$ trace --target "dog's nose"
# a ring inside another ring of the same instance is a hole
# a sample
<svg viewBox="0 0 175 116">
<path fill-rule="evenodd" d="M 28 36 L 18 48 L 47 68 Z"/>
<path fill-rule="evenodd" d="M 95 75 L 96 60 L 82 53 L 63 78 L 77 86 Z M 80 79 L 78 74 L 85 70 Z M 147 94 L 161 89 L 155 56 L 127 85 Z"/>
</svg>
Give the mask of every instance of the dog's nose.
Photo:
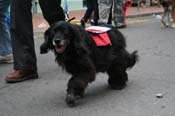
<svg viewBox="0 0 175 116">
<path fill-rule="evenodd" d="M 59 44 L 61 40 L 59 39 L 57 39 L 53 41 L 53 45 Z"/>
<path fill-rule="evenodd" d="M 60 43 L 61 40 L 54 40 L 55 43 Z"/>
</svg>

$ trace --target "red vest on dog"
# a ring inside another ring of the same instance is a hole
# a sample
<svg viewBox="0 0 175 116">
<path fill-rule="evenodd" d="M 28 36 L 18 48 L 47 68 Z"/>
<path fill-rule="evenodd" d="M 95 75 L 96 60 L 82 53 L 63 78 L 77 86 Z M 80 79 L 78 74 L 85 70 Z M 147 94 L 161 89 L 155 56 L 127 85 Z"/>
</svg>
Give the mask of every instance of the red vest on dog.
<svg viewBox="0 0 175 116">
<path fill-rule="evenodd" d="M 111 42 L 107 33 L 107 32 L 111 30 L 111 28 L 105 27 L 95 26 L 91 26 L 87 28 L 86 27 L 86 31 L 90 33 L 91 33 L 92 37 L 95 42 L 97 46 L 105 46 L 109 45 L 112 46 Z"/>
</svg>

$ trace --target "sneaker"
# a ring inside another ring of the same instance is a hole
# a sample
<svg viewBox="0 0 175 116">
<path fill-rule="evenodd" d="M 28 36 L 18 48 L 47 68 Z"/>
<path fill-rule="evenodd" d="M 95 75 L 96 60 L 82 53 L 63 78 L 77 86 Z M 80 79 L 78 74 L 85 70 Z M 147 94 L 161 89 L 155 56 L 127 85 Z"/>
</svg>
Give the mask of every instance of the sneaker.
<svg viewBox="0 0 175 116">
<path fill-rule="evenodd" d="M 69 19 L 69 15 L 66 11 L 65 13 L 65 20 L 68 21 Z"/>
<path fill-rule="evenodd" d="M 12 63 L 13 61 L 13 55 L 11 54 L 7 54 L 9 55 L 1 56 L 0 54 L 0 63 Z"/>
<path fill-rule="evenodd" d="M 118 23 L 118 24 L 114 26 L 117 28 L 126 28 L 127 26 L 127 25 L 122 23 Z"/>
</svg>

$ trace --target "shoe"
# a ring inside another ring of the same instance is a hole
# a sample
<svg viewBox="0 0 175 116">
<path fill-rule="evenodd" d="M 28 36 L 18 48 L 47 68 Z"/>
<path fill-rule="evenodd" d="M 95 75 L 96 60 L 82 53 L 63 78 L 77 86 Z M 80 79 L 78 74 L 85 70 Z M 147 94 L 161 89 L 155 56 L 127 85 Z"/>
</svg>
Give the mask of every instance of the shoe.
<svg viewBox="0 0 175 116">
<path fill-rule="evenodd" d="M 38 73 L 36 71 L 30 70 L 16 70 L 16 71 L 7 75 L 5 79 L 7 83 L 14 83 L 21 82 L 27 80 L 34 79 L 38 78 Z"/>
<path fill-rule="evenodd" d="M 83 19 L 82 18 L 80 22 L 82 27 L 85 28 L 85 20 Z"/>
<path fill-rule="evenodd" d="M 69 15 L 66 11 L 65 13 L 65 20 L 68 21 L 69 19 Z"/>
<path fill-rule="evenodd" d="M 11 54 L 7 54 L 9 55 L 1 56 L 0 54 L 0 63 L 13 63 L 13 55 Z"/>
<path fill-rule="evenodd" d="M 119 29 L 120 28 L 124 28 L 128 27 L 124 24 L 120 25 L 117 25 L 114 27 Z"/>
</svg>

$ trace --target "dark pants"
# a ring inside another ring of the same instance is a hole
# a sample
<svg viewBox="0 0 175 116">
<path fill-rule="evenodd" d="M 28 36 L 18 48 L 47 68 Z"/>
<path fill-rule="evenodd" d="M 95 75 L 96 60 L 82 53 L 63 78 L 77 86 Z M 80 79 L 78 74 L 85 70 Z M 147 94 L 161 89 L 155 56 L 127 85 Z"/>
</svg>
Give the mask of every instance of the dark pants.
<svg viewBox="0 0 175 116">
<path fill-rule="evenodd" d="M 32 4 L 32 0 L 12 0 L 11 5 L 11 30 L 12 46 L 14 58 L 14 69 L 17 70 L 35 70 L 37 69 L 36 58 L 34 42 L 33 33 L 32 15 L 31 10 Z M 41 0 L 40 3 L 43 13 L 43 14 L 45 18 L 48 22 L 50 24 L 54 23 L 55 21 L 64 20 L 64 15 L 63 10 L 59 5 L 59 1 L 62 1 L 60 0 Z"/>
<path fill-rule="evenodd" d="M 93 11 L 94 12 L 94 16 L 93 14 L 94 18 L 93 16 L 94 24 L 95 25 L 99 24 L 98 23 L 98 17 L 99 19 L 98 15 L 99 17 L 98 12 L 98 5 L 97 0 L 88 0 L 86 1 L 87 9 L 83 18 L 85 21 L 86 23 L 87 21 L 91 16 Z"/>
<path fill-rule="evenodd" d="M 122 25 L 126 24 L 124 22 L 124 12 L 123 7 L 124 5 L 123 0 L 114 0 L 114 18 L 113 16 L 115 26 Z"/>
<path fill-rule="evenodd" d="M 65 20 L 65 17 L 64 12 L 61 6 L 61 0 L 39 0 L 39 3 L 43 13 L 44 18 L 45 18 L 50 25 L 56 22 L 61 20 Z"/>
<path fill-rule="evenodd" d="M 112 24 L 112 5 L 111 7 L 108 20 L 107 24 Z"/>
</svg>

